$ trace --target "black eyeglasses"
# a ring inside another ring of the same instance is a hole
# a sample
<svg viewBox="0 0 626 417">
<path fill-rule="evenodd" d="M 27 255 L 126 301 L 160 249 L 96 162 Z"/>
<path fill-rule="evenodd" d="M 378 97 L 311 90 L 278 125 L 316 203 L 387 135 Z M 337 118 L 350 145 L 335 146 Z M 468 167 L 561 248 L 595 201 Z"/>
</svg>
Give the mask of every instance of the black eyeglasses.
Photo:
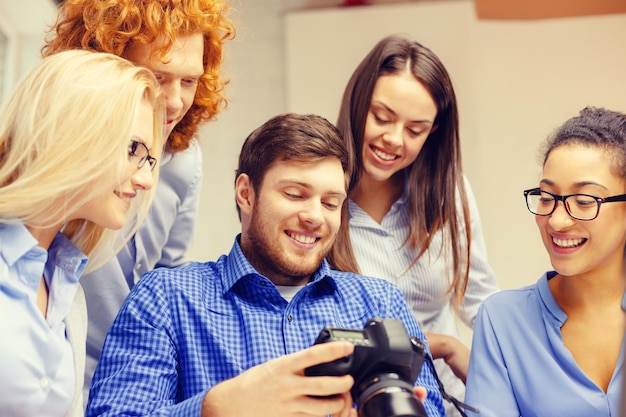
<svg viewBox="0 0 626 417">
<path fill-rule="evenodd" d="M 157 159 L 153 157 L 149 154 L 149 150 L 145 144 L 141 142 L 135 140 L 131 140 L 128 150 L 129 159 L 132 159 L 136 164 L 138 169 L 142 168 L 147 161 L 149 163 L 151 170 L 155 170 L 154 169 L 157 163 Z"/>
<path fill-rule="evenodd" d="M 562 201 L 566 211 L 572 218 L 585 221 L 595 219 L 599 213 L 601 204 L 613 202 L 626 201 L 626 194 L 612 196 L 603 198 L 586 194 L 574 194 L 562 196 L 545 191 L 542 191 L 539 187 L 527 190 L 523 190 L 528 210 L 535 215 L 544 216 L 549 216 L 555 211 L 558 201 Z"/>
</svg>

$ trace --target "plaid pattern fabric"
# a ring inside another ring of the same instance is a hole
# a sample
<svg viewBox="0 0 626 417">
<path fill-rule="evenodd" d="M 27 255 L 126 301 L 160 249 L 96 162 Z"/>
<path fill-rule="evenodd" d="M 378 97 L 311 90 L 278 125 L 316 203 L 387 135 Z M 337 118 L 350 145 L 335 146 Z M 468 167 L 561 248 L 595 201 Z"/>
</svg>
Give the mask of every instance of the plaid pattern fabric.
<svg viewBox="0 0 626 417">
<path fill-rule="evenodd" d="M 245 258 L 236 240 L 230 254 L 210 263 L 197 263 L 177 269 L 157 269 L 145 275 L 131 292 L 108 334 L 91 388 L 87 416 L 152 415 L 200 415 L 201 404 L 207 390 L 219 382 L 237 375 L 249 368 L 285 354 L 295 352 L 311 346 L 321 329 L 327 325 L 350 328 L 361 328 L 372 317 L 388 317 L 402 319 L 410 335 L 425 339 L 397 287 L 383 280 L 334 271 L 324 261 L 310 283 L 301 289 L 288 304 L 268 279 L 258 274 Z M 428 367 L 424 367 L 416 383 L 427 388 L 429 392 L 425 407 L 430 417 L 444 415 L 442 401 L 435 380 Z"/>
</svg>

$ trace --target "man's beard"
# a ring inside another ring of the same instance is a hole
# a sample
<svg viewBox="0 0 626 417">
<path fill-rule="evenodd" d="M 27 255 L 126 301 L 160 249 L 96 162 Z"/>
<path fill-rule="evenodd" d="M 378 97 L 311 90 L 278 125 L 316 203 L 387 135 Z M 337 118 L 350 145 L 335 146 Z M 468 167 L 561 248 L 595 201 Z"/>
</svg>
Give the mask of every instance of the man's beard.
<svg viewBox="0 0 626 417">
<path fill-rule="evenodd" d="M 277 285 L 301 285 L 309 281 L 310 276 L 317 270 L 330 249 L 330 245 L 322 251 L 305 251 L 299 256 L 293 250 L 286 253 L 280 245 L 280 236 L 274 240 L 270 231 L 277 230 L 268 226 L 264 219 L 257 200 L 257 204 L 253 208 L 250 224 L 247 233 L 246 245 L 242 248 L 248 260 L 261 274 L 265 275 Z"/>
</svg>

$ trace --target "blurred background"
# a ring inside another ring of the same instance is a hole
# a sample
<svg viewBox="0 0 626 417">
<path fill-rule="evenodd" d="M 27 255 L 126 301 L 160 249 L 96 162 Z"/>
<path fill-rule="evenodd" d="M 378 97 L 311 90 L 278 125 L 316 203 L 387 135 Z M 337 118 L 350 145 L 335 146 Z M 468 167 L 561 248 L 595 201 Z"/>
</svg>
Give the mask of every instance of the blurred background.
<svg viewBox="0 0 626 417">
<path fill-rule="evenodd" d="M 388 0 L 233 0 L 232 16 L 238 26 L 237 38 L 227 45 L 224 72 L 231 81 L 227 88 L 229 107 L 199 133 L 204 155 L 204 181 L 200 216 L 191 256 L 198 261 L 213 260 L 229 250 L 240 227 L 235 210 L 233 183 L 239 149 L 247 134 L 273 115 L 288 111 L 321 114 L 334 123 L 345 84 L 357 64 L 379 39 L 391 33 L 406 33 L 434 51 L 446 65 L 455 85 L 460 107 L 464 168 L 478 201 L 490 261 L 502 288 L 515 288 L 535 282 L 550 266 L 532 216 L 526 209 L 521 190 L 536 186 L 540 170 L 538 144 L 555 128 L 588 104 L 626 111 L 626 88 L 625 75 L 626 3 L 622 0 L 598 0 L 592 3 L 584 0 L 529 0 L 517 3 L 488 0 L 430 0 L 410 1 Z M 6 97 L 19 78 L 38 61 L 46 27 L 53 21 L 57 6 L 53 0 L 0 0 L 0 97 Z"/>
</svg>

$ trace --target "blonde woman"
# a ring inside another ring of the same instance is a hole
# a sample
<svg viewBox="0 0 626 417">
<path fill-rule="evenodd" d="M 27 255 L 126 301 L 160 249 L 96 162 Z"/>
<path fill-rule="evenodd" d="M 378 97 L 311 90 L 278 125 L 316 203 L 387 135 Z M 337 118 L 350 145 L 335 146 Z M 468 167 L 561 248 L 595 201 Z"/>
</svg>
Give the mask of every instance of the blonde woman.
<svg viewBox="0 0 626 417">
<path fill-rule="evenodd" d="M 75 50 L 59 53 L 46 58 L 24 78 L 0 114 L 0 332 L 6 341 L 0 345 L 0 413 L 3 417 L 18 416 L 78 416 L 83 414 L 82 384 L 84 371 L 87 314 L 82 290 L 78 280 L 82 273 L 98 266 L 122 246 L 124 239 L 106 229 L 134 230 L 153 197 L 150 191 L 158 176 L 157 161 L 163 146 L 162 133 L 164 106 L 158 84 L 151 72 L 114 55 Z"/>
<path fill-rule="evenodd" d="M 198 131 L 201 125 L 215 119 L 216 115 L 226 108 L 227 100 L 224 89 L 227 82 L 222 70 L 225 42 L 234 37 L 236 31 L 229 17 L 230 7 L 228 0 L 64 0 L 59 8 L 58 18 L 51 28 L 42 52 L 46 55 L 69 49 L 83 49 L 115 54 L 151 70 L 157 77 L 166 98 L 166 120 L 164 126 L 167 138 L 160 164 L 160 175 L 151 209 L 144 222 L 122 250 L 102 267 L 84 276 L 81 281 L 86 297 L 89 315 L 85 380 L 85 393 L 89 388 L 93 374 L 104 343 L 105 336 L 129 292 L 144 274 L 157 267 L 171 268 L 186 265 L 191 261 L 187 255 L 192 242 L 197 221 L 203 176 L 202 155 Z"/>
</svg>

